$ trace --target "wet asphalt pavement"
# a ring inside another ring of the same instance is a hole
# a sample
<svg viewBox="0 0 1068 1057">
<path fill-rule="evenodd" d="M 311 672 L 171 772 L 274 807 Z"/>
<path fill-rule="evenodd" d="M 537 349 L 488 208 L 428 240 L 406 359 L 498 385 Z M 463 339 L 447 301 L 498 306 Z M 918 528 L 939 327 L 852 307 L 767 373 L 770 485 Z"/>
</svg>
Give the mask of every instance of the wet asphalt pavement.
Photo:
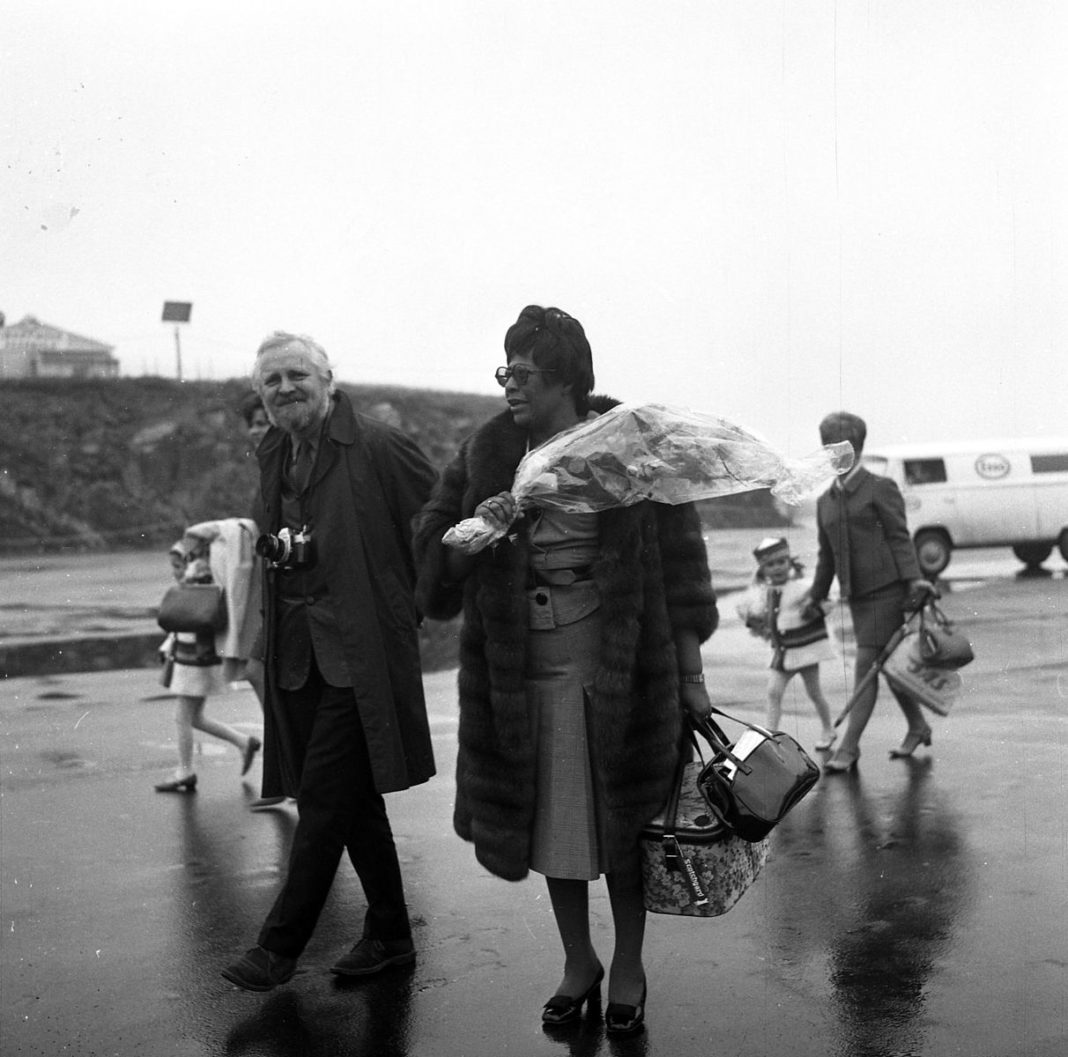
<svg viewBox="0 0 1068 1057">
<path fill-rule="evenodd" d="M 597 1015 L 568 1032 L 543 1033 L 538 1015 L 561 973 L 558 940 L 541 878 L 512 885 L 489 876 L 451 829 L 456 720 L 454 672 L 426 677 L 440 775 L 425 786 L 388 797 L 419 948 L 418 964 L 358 984 L 338 982 L 327 967 L 356 940 L 364 906 L 357 881 L 344 863 L 319 928 L 292 982 L 268 995 L 247 995 L 219 977 L 220 967 L 253 943 L 280 879 L 296 814 L 291 807 L 252 815 L 255 782 L 240 780 L 236 751 L 206 737 L 197 760 L 199 792 L 169 797 L 151 789 L 173 766 L 173 705 L 146 669 L 7 680 L 0 690 L 2 736 L 0 1050 L 5 1055 L 154 1057 L 206 1055 L 419 1057 L 606 1054 L 837 1057 L 1061 1057 L 1068 1052 L 1068 579 L 1048 579 L 1005 579 L 946 596 L 943 608 L 969 632 L 977 654 L 952 717 L 930 716 L 935 742 L 911 761 L 890 761 L 885 750 L 901 741 L 902 721 L 885 689 L 864 741 L 859 774 L 825 778 L 776 832 L 766 871 L 738 905 L 723 918 L 699 921 L 650 915 L 647 934 L 648 1032 L 634 1040 L 607 1040 Z M 766 649 L 729 620 L 705 650 L 713 697 L 751 719 L 762 718 Z M 209 712 L 252 732 L 261 728 L 255 696 L 242 689 L 209 703 Z M 782 726 L 810 746 L 818 734 L 814 712 L 794 680 Z M 610 917 L 603 883 L 590 889 L 597 942 L 603 959 L 611 955 Z M 833 704 L 845 702 L 846 666 L 827 664 L 822 675 Z"/>
</svg>

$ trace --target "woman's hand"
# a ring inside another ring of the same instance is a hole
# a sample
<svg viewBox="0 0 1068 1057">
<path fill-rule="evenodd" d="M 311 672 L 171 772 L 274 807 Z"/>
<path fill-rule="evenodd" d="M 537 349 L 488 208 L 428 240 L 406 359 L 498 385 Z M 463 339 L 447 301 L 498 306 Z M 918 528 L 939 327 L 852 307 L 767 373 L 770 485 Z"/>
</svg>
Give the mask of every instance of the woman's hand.
<svg viewBox="0 0 1068 1057">
<path fill-rule="evenodd" d="M 703 683 L 679 683 L 679 694 L 680 704 L 696 718 L 704 718 L 710 715 L 712 705 L 706 687 Z"/>
<path fill-rule="evenodd" d="M 515 499 L 510 492 L 505 491 L 489 498 L 477 505 L 473 513 L 475 517 L 480 517 L 496 528 L 507 531 L 518 514 L 518 507 Z"/>
<path fill-rule="evenodd" d="M 928 601 L 939 598 L 939 593 L 935 585 L 924 579 L 909 580 L 909 590 L 904 604 L 906 610 L 917 610 L 922 608 Z"/>
<path fill-rule="evenodd" d="M 795 604 L 799 611 L 803 622 L 807 623 L 814 622 L 826 616 L 825 599 L 813 600 L 810 587 L 797 600 Z"/>
</svg>

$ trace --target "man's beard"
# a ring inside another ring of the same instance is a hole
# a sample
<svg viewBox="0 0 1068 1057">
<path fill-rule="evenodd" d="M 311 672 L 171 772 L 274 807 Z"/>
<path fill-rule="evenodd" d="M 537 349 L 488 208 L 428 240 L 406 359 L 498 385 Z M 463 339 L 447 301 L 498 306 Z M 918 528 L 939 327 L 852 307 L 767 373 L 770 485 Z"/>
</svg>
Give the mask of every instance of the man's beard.
<svg viewBox="0 0 1068 1057">
<path fill-rule="evenodd" d="M 318 405 L 308 398 L 288 401 L 280 406 L 265 405 L 265 410 L 271 423 L 289 434 L 304 435 L 325 421 L 330 405 L 330 395 L 327 391 Z"/>
</svg>

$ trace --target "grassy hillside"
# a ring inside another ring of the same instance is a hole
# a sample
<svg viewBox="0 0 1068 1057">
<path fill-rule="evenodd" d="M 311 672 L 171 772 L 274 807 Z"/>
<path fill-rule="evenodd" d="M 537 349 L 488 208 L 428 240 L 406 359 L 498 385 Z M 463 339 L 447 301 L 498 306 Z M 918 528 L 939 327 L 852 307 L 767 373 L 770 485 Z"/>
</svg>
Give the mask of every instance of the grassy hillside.
<svg viewBox="0 0 1068 1057">
<path fill-rule="evenodd" d="M 237 407 L 247 387 L 240 381 L 182 383 L 162 378 L 128 378 L 113 380 L 6 380 L 0 387 L 4 410 L 0 420 L 0 554 L 45 550 L 168 545 L 188 523 L 210 518 L 245 514 L 249 510 L 256 474 Z M 421 447 L 438 469 L 444 466 L 466 435 L 504 406 L 500 397 L 375 386 L 344 385 L 358 410 L 391 416 Z M 766 491 L 705 503 L 702 511 L 710 526 L 743 527 L 783 524 Z"/>
</svg>

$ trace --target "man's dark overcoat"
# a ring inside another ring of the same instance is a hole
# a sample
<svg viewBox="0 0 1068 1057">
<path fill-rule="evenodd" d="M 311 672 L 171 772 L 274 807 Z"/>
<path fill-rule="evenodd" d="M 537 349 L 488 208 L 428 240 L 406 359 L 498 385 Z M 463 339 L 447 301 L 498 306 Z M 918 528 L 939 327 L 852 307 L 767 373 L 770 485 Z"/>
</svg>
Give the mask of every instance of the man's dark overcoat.
<svg viewBox="0 0 1068 1057">
<path fill-rule="evenodd" d="M 515 470 L 526 450 L 527 436 L 505 411 L 468 438 L 439 483 L 416 528 L 415 549 L 419 570 L 418 605 L 429 616 L 445 620 L 463 611 L 459 681 L 460 719 L 454 826 L 460 836 L 474 843 L 476 857 L 488 870 L 505 879 L 518 880 L 528 874 L 535 795 L 536 762 L 532 723 L 524 685 L 528 629 L 526 534 L 522 531 L 482 552 L 464 585 L 448 584 L 441 536 L 447 528 L 472 514 L 479 501 L 511 488 Z M 587 719 L 598 799 L 606 811 L 606 849 L 610 865 L 630 857 L 642 826 L 664 805 L 680 752 L 681 723 L 674 630 L 692 627 L 703 642 L 716 627 L 717 614 L 699 518 L 693 505 L 670 506 L 647 502 L 598 514 L 599 555 L 591 570 L 601 598 L 602 636 L 599 665 Z M 601 413 L 617 402 L 601 397 L 590 402 Z"/>
<path fill-rule="evenodd" d="M 354 707 L 359 711 L 378 792 L 397 791 L 427 781 L 435 772 L 422 683 L 417 631 L 418 618 L 413 595 L 415 576 L 410 547 L 412 520 L 428 497 L 437 475 L 416 445 L 398 430 L 354 411 L 346 394 L 336 393 L 307 495 L 306 509 L 320 563 L 329 563 L 329 600 L 341 630 L 345 659 L 353 680 Z M 263 795 L 296 795 L 299 770 L 286 717 L 273 684 L 274 623 L 270 570 L 265 585 L 265 665 L 266 685 Z M 276 534 L 280 528 L 282 474 L 291 446 L 286 433 L 273 427 L 256 451 L 261 473 L 261 529 Z"/>
</svg>

